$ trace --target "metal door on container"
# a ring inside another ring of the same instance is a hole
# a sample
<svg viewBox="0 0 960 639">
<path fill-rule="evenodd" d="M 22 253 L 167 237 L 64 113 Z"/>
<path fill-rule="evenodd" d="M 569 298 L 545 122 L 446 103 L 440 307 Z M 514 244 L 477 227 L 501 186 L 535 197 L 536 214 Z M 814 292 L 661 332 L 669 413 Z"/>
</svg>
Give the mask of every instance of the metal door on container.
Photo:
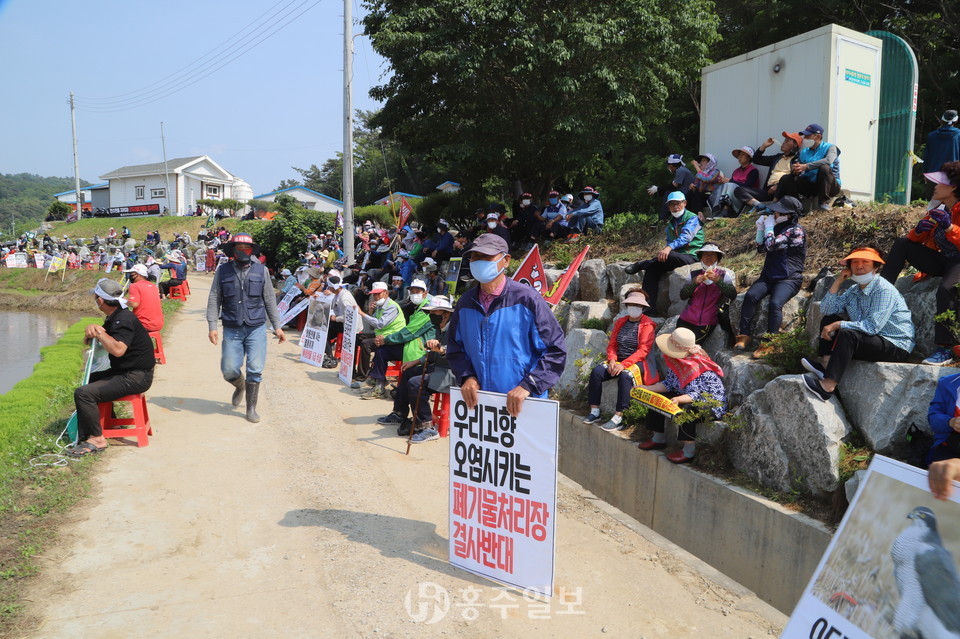
<svg viewBox="0 0 960 639">
<path fill-rule="evenodd" d="M 879 104 L 881 48 L 840 36 L 837 40 L 836 95 L 834 120 L 835 130 L 827 132 L 831 138 L 826 141 L 835 142 L 840 149 L 841 179 L 843 188 L 849 190 L 856 199 L 873 199 L 876 156 L 876 136 Z"/>
</svg>

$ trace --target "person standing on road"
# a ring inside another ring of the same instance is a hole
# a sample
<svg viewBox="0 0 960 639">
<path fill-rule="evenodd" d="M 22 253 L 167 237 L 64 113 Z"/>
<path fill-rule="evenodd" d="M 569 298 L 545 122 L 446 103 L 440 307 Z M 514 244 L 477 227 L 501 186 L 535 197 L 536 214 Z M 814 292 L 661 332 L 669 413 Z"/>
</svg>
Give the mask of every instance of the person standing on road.
<svg viewBox="0 0 960 639">
<path fill-rule="evenodd" d="M 224 247 L 225 255 L 234 259 L 216 271 L 207 304 L 208 337 L 212 344 L 218 345 L 217 319 L 222 319 L 224 333 L 222 346 L 221 371 L 225 380 L 236 388 L 231 400 L 233 407 L 239 406 L 245 390 L 246 396 L 246 419 L 254 424 L 261 420 L 256 411 L 259 389 L 266 358 L 266 322 L 268 318 L 280 343 L 286 342 L 285 336 L 280 324 L 275 293 L 266 267 L 251 258 L 261 250 L 248 234 L 236 234 Z M 246 379 L 240 369 L 246 358 Z"/>
<path fill-rule="evenodd" d="M 502 237 L 488 233 L 477 239 L 467 254 L 471 273 L 480 285 L 463 294 L 449 323 L 448 361 L 469 410 L 477 406 L 479 390 L 507 394 L 507 411 L 515 417 L 520 413 L 523 402 L 529 396 L 546 397 L 548 390 L 555 385 L 564 369 L 566 354 L 564 335 L 554 315 L 541 295 L 530 286 L 516 282 L 506 276 L 506 268 L 510 262 L 509 247 Z"/>
</svg>

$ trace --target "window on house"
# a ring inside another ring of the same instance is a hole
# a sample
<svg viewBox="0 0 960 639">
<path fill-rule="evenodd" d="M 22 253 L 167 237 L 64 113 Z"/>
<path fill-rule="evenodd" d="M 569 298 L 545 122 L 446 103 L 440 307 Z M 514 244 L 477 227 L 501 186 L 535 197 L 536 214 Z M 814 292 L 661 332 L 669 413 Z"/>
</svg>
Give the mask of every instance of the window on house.
<svg viewBox="0 0 960 639">
<path fill-rule="evenodd" d="M 145 186 L 135 186 L 135 198 L 139 200 L 145 198 Z"/>
<path fill-rule="evenodd" d="M 165 188 L 152 188 L 151 191 L 151 199 L 166 198 L 166 193 Z"/>
<path fill-rule="evenodd" d="M 220 185 L 206 185 L 205 191 L 207 196 L 216 198 L 220 197 Z"/>
</svg>

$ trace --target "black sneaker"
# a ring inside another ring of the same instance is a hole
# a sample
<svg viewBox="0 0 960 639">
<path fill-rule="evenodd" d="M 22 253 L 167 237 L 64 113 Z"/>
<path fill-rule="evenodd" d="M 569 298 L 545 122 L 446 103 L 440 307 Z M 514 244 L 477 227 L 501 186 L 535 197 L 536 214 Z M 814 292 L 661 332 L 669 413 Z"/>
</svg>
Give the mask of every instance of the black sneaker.
<svg viewBox="0 0 960 639">
<path fill-rule="evenodd" d="M 824 390 L 819 381 L 813 374 L 806 374 L 802 376 L 804 384 L 809 391 L 823 401 L 828 401 L 835 393 Z"/>
<path fill-rule="evenodd" d="M 812 374 L 817 377 L 818 380 L 823 380 L 825 377 L 825 368 L 820 364 L 806 358 L 801 358 L 801 365 Z"/>
<path fill-rule="evenodd" d="M 397 435 L 402 437 L 406 437 L 410 434 L 412 425 L 412 420 L 406 417 L 400 425 L 397 430 Z"/>
<path fill-rule="evenodd" d="M 403 421 L 403 417 L 395 412 L 392 412 L 388 415 L 384 416 L 377 419 L 377 423 L 383 425 L 400 425 Z"/>
<path fill-rule="evenodd" d="M 639 272 L 641 269 L 640 263 L 636 262 L 624 268 L 624 272 L 629 275 L 633 275 Z"/>
</svg>

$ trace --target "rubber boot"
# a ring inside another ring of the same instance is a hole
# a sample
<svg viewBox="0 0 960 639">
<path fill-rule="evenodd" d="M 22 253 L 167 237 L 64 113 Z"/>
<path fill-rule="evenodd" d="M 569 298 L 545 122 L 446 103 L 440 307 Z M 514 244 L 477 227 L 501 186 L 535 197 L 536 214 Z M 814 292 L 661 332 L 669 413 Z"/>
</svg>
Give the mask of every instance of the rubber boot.
<svg viewBox="0 0 960 639">
<path fill-rule="evenodd" d="M 245 380 L 243 374 L 235 380 L 228 380 L 228 382 L 235 387 L 235 391 L 233 392 L 231 400 L 232 406 L 237 407 L 239 406 L 243 398 Z"/>
<path fill-rule="evenodd" d="M 260 383 L 246 381 L 246 420 L 252 423 L 258 423 L 260 418 L 256 411 Z"/>
</svg>

